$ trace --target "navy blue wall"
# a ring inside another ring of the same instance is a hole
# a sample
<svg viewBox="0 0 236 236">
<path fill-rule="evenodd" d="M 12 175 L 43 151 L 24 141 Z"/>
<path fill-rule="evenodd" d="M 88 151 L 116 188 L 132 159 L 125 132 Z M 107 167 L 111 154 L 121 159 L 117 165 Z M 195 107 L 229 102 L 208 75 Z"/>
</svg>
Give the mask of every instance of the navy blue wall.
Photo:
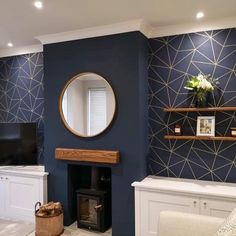
<svg viewBox="0 0 236 236">
<path fill-rule="evenodd" d="M 130 236 L 134 235 L 134 196 L 132 187 L 130 186 L 133 181 L 140 180 L 146 176 L 147 130 L 147 64 L 148 50 L 146 38 L 139 32 L 128 33 L 88 39 L 48 45 L 44 47 L 45 96 L 45 162 L 46 170 L 50 172 L 49 179 L 49 200 L 57 200 L 62 202 L 64 206 L 66 222 L 68 225 L 72 221 L 70 213 L 71 209 L 70 198 L 69 194 L 70 190 L 70 185 L 68 175 L 68 163 L 55 160 L 54 152 L 56 147 L 66 147 L 90 149 L 120 150 L 121 156 L 121 164 L 112 167 L 112 227 L 114 236 Z M 117 113 L 114 121 L 109 129 L 98 137 L 87 139 L 78 137 L 69 132 L 64 126 L 59 114 L 58 103 L 60 94 L 65 83 L 73 76 L 82 72 L 94 72 L 106 78 L 113 88 L 117 99 Z"/>
<path fill-rule="evenodd" d="M 165 113 L 162 108 L 169 107 L 188 107 L 193 97 L 188 95 L 187 90 L 184 89 L 184 85 L 187 79 L 200 72 L 204 74 L 210 74 L 214 78 L 218 78 L 220 82 L 220 89 L 215 93 L 211 103 L 212 106 L 236 106 L 236 75 L 235 71 L 236 67 L 236 28 L 228 29 L 156 38 L 150 40 L 149 88 L 149 136 L 150 140 L 149 157 L 149 173 L 155 175 L 198 179 L 231 182 L 236 182 L 236 142 L 208 141 L 172 141 L 164 140 L 164 135 L 173 133 L 174 123 L 182 123 L 185 134 L 194 134 L 196 129 L 196 120 L 199 115 L 216 115 L 216 135 L 230 135 L 230 127 L 236 127 L 236 112 L 210 113 Z"/>
<path fill-rule="evenodd" d="M 38 149 L 39 153 L 38 158 L 39 163 L 43 163 L 43 137 L 44 123 L 43 119 L 44 113 L 44 103 L 43 80 L 43 53 L 34 53 L 30 54 L 10 57 L 0 58 L 0 122 L 14 123 L 37 122 L 38 128 Z"/>
</svg>

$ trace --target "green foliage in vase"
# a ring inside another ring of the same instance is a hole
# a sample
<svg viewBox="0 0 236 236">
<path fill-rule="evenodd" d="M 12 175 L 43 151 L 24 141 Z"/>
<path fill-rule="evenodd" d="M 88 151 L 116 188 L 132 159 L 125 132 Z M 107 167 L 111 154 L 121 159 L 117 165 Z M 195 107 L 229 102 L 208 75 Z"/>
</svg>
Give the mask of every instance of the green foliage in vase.
<svg viewBox="0 0 236 236">
<path fill-rule="evenodd" d="M 185 87 L 183 88 L 190 90 L 194 90 L 194 91 L 196 94 L 197 99 L 200 103 L 204 103 L 206 100 L 206 96 L 208 92 L 212 93 L 219 83 L 218 79 L 214 79 L 209 75 L 204 75 L 200 73 L 196 76 L 192 76 L 186 83 Z"/>
</svg>

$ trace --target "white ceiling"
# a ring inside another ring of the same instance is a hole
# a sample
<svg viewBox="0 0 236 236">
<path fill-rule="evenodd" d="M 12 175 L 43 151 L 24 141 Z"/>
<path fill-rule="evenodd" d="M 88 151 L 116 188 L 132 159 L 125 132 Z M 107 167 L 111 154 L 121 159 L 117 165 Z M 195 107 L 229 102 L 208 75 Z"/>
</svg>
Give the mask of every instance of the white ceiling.
<svg viewBox="0 0 236 236">
<path fill-rule="evenodd" d="M 164 30 L 165 33 L 168 28 L 174 30 L 177 26 L 186 25 L 202 26 L 205 24 L 213 24 L 214 21 L 219 23 L 231 18 L 229 27 L 232 27 L 232 23 L 236 25 L 236 0 L 43 0 L 44 7 L 40 10 L 36 9 L 33 4 L 34 0 L 0 0 L 0 50 L 4 50 L 8 47 L 6 45 L 10 40 L 16 48 L 32 45 L 41 44 L 35 37 L 38 36 L 52 34 L 69 31 L 78 30 L 82 30 L 88 28 L 114 24 L 133 20 L 142 19 L 150 26 L 158 31 L 158 29 Z M 200 10 L 204 12 L 206 16 L 204 19 L 196 20 L 195 15 Z M 216 23 L 213 27 L 217 28 Z"/>
</svg>

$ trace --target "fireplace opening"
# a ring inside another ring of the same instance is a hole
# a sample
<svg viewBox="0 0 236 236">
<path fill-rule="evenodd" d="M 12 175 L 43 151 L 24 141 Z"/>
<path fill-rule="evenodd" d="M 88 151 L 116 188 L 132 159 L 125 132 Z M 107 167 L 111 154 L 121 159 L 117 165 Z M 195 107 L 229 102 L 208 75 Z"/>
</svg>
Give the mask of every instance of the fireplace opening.
<svg viewBox="0 0 236 236">
<path fill-rule="evenodd" d="M 111 208 L 111 203 L 112 199 L 111 194 L 111 168 L 107 167 L 96 167 L 84 165 L 75 165 L 71 164 L 68 165 L 69 181 L 69 194 L 70 212 L 71 222 L 76 221 L 79 228 L 81 228 L 103 232 L 110 228 L 111 228 L 112 217 Z"/>
</svg>

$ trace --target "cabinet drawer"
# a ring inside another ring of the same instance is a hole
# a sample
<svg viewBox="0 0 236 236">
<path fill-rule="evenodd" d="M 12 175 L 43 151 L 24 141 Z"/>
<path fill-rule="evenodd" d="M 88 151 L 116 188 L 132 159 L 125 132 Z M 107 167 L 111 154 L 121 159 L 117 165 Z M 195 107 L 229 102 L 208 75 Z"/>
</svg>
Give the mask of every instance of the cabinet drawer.
<svg viewBox="0 0 236 236">
<path fill-rule="evenodd" d="M 158 231 L 159 217 L 160 212 L 166 210 L 185 212 L 194 213 L 199 213 L 199 199 L 197 198 L 172 194 L 172 195 L 161 193 L 145 192 L 140 191 L 140 207 L 141 205 L 140 215 L 141 235 L 150 236 L 158 235 L 157 232 Z"/>
</svg>

